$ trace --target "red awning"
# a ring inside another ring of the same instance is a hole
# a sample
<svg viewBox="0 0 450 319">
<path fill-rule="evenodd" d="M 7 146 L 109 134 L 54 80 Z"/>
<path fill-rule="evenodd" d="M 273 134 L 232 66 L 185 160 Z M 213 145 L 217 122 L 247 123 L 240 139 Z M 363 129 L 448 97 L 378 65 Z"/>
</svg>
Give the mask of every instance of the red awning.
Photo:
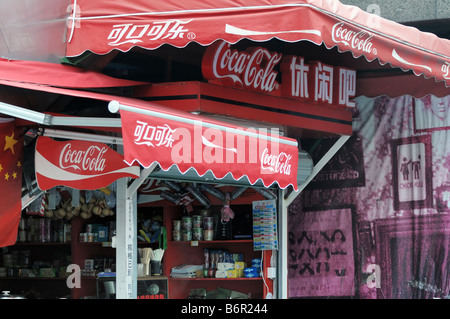
<svg viewBox="0 0 450 319">
<path fill-rule="evenodd" d="M 56 186 L 62 185 L 71 187 L 76 189 L 93 190 L 106 187 L 119 178 L 126 177 L 138 178 L 140 173 L 139 166 L 135 165 L 134 166 L 128 165 L 123 161 L 123 156 L 107 146 L 106 144 L 96 142 L 73 140 L 63 142 L 54 140 L 45 136 L 39 136 L 36 141 L 35 154 L 35 162 L 36 180 L 38 185 L 41 190 L 47 190 Z"/>
<path fill-rule="evenodd" d="M 8 60 L 0 58 L 0 80 L 6 81 L 5 85 L 10 81 L 15 86 L 14 82 L 21 83 L 27 83 L 66 88 L 96 88 L 123 87 L 141 85 L 146 84 L 142 82 L 114 78 L 98 72 L 87 70 L 77 67 L 66 65 L 34 61 Z"/>
<path fill-rule="evenodd" d="M 260 181 L 267 187 L 277 182 L 281 189 L 291 185 L 297 190 L 298 151 L 296 139 L 279 136 L 268 130 L 261 129 L 257 127 L 251 128 L 235 125 L 163 106 L 150 102 L 136 99 L 80 90 L 76 90 L 12 81 L 0 80 L 0 84 L 64 95 L 88 98 L 109 102 L 114 101 L 111 105 L 119 105 L 121 120 L 121 126 L 124 148 L 124 160 L 130 165 L 138 161 L 143 167 L 149 167 L 154 163 L 158 163 L 163 170 L 167 170 L 176 165 L 182 174 L 193 168 L 200 176 L 210 172 L 218 179 L 222 179 L 229 173 L 236 180 L 246 177 L 252 185 Z M 104 127 L 104 118 L 71 118 L 65 125 L 76 126 L 73 119 L 77 119 L 78 126 L 87 126 L 89 121 L 92 126 Z M 27 120 L 27 113 L 18 113 L 23 115 L 23 119 Z M 50 121 L 48 125 L 58 125 Z M 2 105 L 0 105 L 0 113 L 2 113 Z M 7 112 L 11 117 L 15 114 Z"/>
<path fill-rule="evenodd" d="M 274 134 L 270 130 L 254 127 L 243 127 L 184 112 L 145 103 L 132 103 L 113 101 L 110 105 L 110 111 L 120 113 L 122 124 L 122 135 L 125 161 L 130 165 L 137 161 L 146 168 L 157 162 L 165 172 L 175 165 L 182 174 L 193 168 L 201 177 L 210 171 L 218 179 L 222 179 L 229 173 L 236 180 L 246 177 L 252 185 L 260 180 L 267 188 L 276 182 L 281 189 L 292 185 L 297 190 L 298 149 L 296 140 Z"/>
<path fill-rule="evenodd" d="M 137 46 L 149 49 L 155 49 L 166 43 L 178 47 L 183 47 L 193 41 L 206 46 L 219 39 L 234 43 L 244 38 L 256 41 L 264 41 L 275 38 L 288 42 L 310 41 L 318 45 L 323 43 L 329 48 L 336 46 L 341 52 L 350 51 L 356 57 L 364 56 L 368 61 L 378 59 L 381 65 L 388 63 L 393 66 L 412 71 L 416 74 L 434 78 L 450 87 L 450 41 L 439 38 L 432 34 L 423 32 L 368 13 L 356 7 L 344 5 L 337 1 L 309 0 L 253 0 L 237 1 L 231 0 L 159 1 L 137 0 L 133 1 L 75 0 L 69 22 L 67 56 L 76 56 L 88 50 L 98 54 L 105 54 L 115 49 L 125 51 Z"/>
</svg>

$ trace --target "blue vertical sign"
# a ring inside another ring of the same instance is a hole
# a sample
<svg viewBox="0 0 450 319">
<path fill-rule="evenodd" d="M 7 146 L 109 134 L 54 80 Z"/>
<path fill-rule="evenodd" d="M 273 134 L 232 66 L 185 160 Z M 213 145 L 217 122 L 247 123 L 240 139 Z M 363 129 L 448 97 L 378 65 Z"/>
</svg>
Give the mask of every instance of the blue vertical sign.
<svg viewBox="0 0 450 319">
<path fill-rule="evenodd" d="M 253 235 L 254 249 L 255 251 L 266 250 L 278 250 L 277 229 L 277 217 L 276 200 L 264 200 L 262 201 L 256 201 L 252 202 L 253 214 Z"/>
</svg>

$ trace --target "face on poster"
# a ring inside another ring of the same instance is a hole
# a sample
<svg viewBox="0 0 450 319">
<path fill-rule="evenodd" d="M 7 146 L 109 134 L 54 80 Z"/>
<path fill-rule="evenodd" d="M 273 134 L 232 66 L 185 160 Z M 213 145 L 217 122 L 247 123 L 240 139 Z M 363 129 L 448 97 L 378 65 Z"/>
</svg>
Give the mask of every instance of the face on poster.
<svg viewBox="0 0 450 319">
<path fill-rule="evenodd" d="M 427 95 L 421 98 L 414 99 L 414 123 L 416 131 L 423 131 L 446 130 L 450 129 L 450 96 L 442 97 L 437 97 L 433 95 Z"/>
</svg>

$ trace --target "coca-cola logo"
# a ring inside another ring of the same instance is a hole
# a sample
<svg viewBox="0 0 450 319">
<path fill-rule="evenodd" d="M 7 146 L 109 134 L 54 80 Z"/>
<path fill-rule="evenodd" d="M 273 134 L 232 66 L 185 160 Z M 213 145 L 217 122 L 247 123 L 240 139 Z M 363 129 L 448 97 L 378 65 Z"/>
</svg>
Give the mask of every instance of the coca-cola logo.
<svg viewBox="0 0 450 319">
<path fill-rule="evenodd" d="M 448 62 L 446 62 L 442 65 L 441 70 L 442 70 L 444 79 L 450 79 L 450 63 Z"/>
<path fill-rule="evenodd" d="M 104 156 L 108 149 L 107 147 L 90 146 L 85 150 L 80 150 L 72 149 L 72 143 L 67 143 L 62 150 L 59 157 L 59 164 L 61 168 L 66 169 L 71 168 L 77 170 L 92 171 L 103 172 L 106 166 L 106 161 Z"/>
<path fill-rule="evenodd" d="M 262 169 L 271 171 L 273 173 L 278 173 L 286 175 L 291 175 L 291 166 L 290 162 L 293 155 L 282 152 L 278 154 L 270 154 L 267 148 L 261 153 L 261 167 Z"/>
<path fill-rule="evenodd" d="M 360 51 L 367 53 L 372 53 L 376 55 L 377 51 L 373 46 L 372 40 L 374 36 L 372 33 L 364 31 L 359 31 L 357 32 L 352 30 L 345 25 L 343 21 L 335 24 L 332 29 L 332 40 L 336 43 L 341 43 L 347 46 Z"/>
<path fill-rule="evenodd" d="M 202 64 L 203 75 L 206 79 L 215 80 L 219 80 L 226 84 L 229 83 L 236 86 L 268 93 L 278 89 L 279 84 L 276 80 L 278 72 L 274 71 L 274 67 L 281 61 L 282 54 L 278 53 L 271 53 L 266 49 L 261 47 L 253 48 L 252 50 L 244 51 L 232 50 L 229 43 L 223 41 L 218 44 L 209 47 L 205 53 Z"/>
</svg>

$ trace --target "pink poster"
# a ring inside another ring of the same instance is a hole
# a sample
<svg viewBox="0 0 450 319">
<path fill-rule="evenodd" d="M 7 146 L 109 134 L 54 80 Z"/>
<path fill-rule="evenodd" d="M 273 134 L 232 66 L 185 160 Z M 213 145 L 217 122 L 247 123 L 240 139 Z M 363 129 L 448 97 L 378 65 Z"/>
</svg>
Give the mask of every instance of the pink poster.
<svg viewBox="0 0 450 319">
<path fill-rule="evenodd" d="M 294 217 L 297 228 L 289 233 L 289 294 L 301 297 L 336 296 L 352 296 L 354 292 L 354 282 L 355 266 L 352 227 L 352 208 L 343 208 L 330 210 L 303 212 Z"/>
<path fill-rule="evenodd" d="M 414 128 L 416 132 L 430 132 L 438 130 L 446 130 L 450 129 L 450 96 L 442 97 L 438 97 L 431 95 L 427 95 L 421 98 L 413 100 L 414 122 Z"/>
<path fill-rule="evenodd" d="M 450 143 L 450 96 L 439 98 L 428 95 L 418 99 L 406 95 L 394 98 L 382 96 L 376 98 L 358 97 L 353 119 L 354 134 L 349 140 L 289 207 L 289 298 L 349 296 L 364 299 L 450 299 Z M 323 233 L 338 229 L 345 230 L 347 241 L 353 231 L 353 250 L 346 249 L 347 256 L 330 254 L 329 260 L 321 253 L 317 253 L 319 247 L 325 250 Z M 312 158 L 317 160 L 333 141 L 325 139 L 318 144 L 302 140 L 302 147 L 310 152 Z M 332 275 L 344 267 L 349 273 L 352 259 L 354 263 L 354 274 L 340 278 L 339 284 L 335 283 Z M 347 218 L 352 210 L 352 221 Z M 354 253 L 354 259 L 349 256 L 350 251 Z M 330 214 L 337 211 L 342 213 L 336 215 Z M 306 238 L 312 239 L 309 244 Z"/>
</svg>

